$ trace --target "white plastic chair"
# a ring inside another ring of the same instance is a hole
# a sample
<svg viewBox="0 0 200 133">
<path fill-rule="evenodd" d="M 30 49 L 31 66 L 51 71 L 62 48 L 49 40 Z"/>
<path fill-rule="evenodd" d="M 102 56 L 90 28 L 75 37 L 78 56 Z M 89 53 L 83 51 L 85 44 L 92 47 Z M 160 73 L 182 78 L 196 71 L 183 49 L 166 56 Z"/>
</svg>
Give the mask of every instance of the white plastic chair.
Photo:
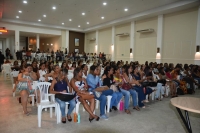
<svg viewBox="0 0 200 133">
<path fill-rule="evenodd" d="M 34 106 L 34 102 L 36 102 L 34 100 L 36 99 L 34 99 L 36 95 L 34 94 L 30 94 L 29 97 L 30 97 L 32 102 L 32 106 Z M 37 89 L 37 85 L 38 81 L 33 81 L 32 86 L 32 87 L 35 91 Z M 37 98 L 37 97 L 36 96 L 36 98 Z"/>
<path fill-rule="evenodd" d="M 9 76 L 11 72 L 11 68 L 10 64 L 3 64 L 2 67 L 3 67 L 4 79 L 5 79 L 8 74 Z"/>
<path fill-rule="evenodd" d="M 45 60 L 47 60 L 47 53 L 43 53 Z"/>
<path fill-rule="evenodd" d="M 106 110 L 106 109 L 105 107 L 105 112 L 109 112 L 107 113 L 109 113 L 110 109 L 110 105 L 112 96 L 107 96 L 107 111 Z M 96 99 L 96 109 L 98 109 L 99 104 L 99 100 Z"/>
<path fill-rule="evenodd" d="M 42 53 L 38 53 L 36 56 L 37 59 L 40 60 L 42 55 Z"/>
<path fill-rule="evenodd" d="M 16 71 L 14 70 L 10 73 L 11 79 L 12 84 L 14 84 L 13 79 L 14 78 L 18 77 L 19 71 Z"/>
<path fill-rule="evenodd" d="M 55 102 L 54 101 L 52 102 L 49 101 L 49 97 L 48 92 L 49 86 L 52 84 L 48 82 L 40 82 L 36 84 L 38 85 L 37 86 L 39 90 L 40 94 L 39 93 L 40 97 L 40 103 L 37 104 L 38 108 L 38 127 L 41 127 L 42 109 L 45 108 L 50 108 L 50 116 L 52 119 L 52 109 L 54 106 L 56 111 L 57 110 L 57 106 Z M 57 124 L 58 122 L 58 114 L 57 116 Z"/>
<path fill-rule="evenodd" d="M 36 53 L 31 53 L 32 60 L 33 59 L 34 59 L 36 55 Z"/>
</svg>

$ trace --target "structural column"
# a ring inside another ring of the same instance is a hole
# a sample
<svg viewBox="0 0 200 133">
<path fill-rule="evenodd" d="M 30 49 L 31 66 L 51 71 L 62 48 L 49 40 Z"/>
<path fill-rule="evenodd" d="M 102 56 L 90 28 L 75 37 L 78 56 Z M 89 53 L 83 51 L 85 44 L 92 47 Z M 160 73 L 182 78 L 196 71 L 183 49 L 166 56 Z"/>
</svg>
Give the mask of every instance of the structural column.
<svg viewBox="0 0 200 133">
<path fill-rule="evenodd" d="M 66 38 L 65 47 L 63 48 L 67 48 L 67 52 L 69 53 L 69 30 L 66 30 Z"/>
<path fill-rule="evenodd" d="M 157 34 L 157 44 L 156 57 L 156 61 L 157 63 L 161 63 L 161 58 L 162 48 L 163 34 L 163 15 L 159 15 L 158 17 L 158 21 Z"/>
<path fill-rule="evenodd" d="M 111 44 L 112 42 L 111 49 L 111 60 L 114 61 L 115 59 L 115 53 L 116 55 L 115 50 L 115 26 L 112 26 L 112 40 Z"/>
<path fill-rule="evenodd" d="M 39 34 L 37 34 L 36 39 L 36 47 L 37 45 L 36 52 L 38 48 L 39 49 L 40 48 L 39 45 L 40 42 L 39 41 L 40 37 L 39 39 Z"/>
<path fill-rule="evenodd" d="M 131 24 L 130 38 L 130 61 L 134 61 L 134 44 L 135 40 L 134 42 L 135 38 L 135 21 L 132 21 Z"/>
<path fill-rule="evenodd" d="M 97 54 L 98 56 L 99 51 L 98 53 L 99 49 L 98 38 L 99 31 L 97 29 L 96 34 L 96 38 L 95 47 L 95 51 Z"/>
<path fill-rule="evenodd" d="M 20 46 L 19 41 L 19 30 L 15 30 L 15 51 L 14 49 L 15 53 L 18 49 L 19 51 L 19 44 Z"/>
<path fill-rule="evenodd" d="M 198 15 L 197 26 L 196 39 L 196 46 L 200 46 L 200 7 L 199 5 L 198 11 Z M 196 53 L 195 55 L 194 63 L 198 65 L 200 65 L 200 53 Z M 194 51 L 196 52 L 196 50 Z M 196 47 L 195 46 L 195 48 L 196 48 Z"/>
</svg>

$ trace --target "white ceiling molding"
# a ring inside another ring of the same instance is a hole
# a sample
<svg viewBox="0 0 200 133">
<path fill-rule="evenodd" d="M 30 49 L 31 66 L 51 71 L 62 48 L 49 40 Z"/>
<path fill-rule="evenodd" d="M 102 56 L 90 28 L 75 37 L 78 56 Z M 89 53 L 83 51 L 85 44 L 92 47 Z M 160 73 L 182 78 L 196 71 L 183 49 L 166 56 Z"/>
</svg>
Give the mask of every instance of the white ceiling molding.
<svg viewBox="0 0 200 133">
<path fill-rule="evenodd" d="M 152 9 L 139 13 L 126 17 L 112 21 L 102 24 L 92 27 L 85 29 L 84 28 L 84 32 L 89 32 L 91 31 L 108 27 L 115 25 L 118 25 L 124 23 L 131 22 L 131 21 L 143 19 L 149 17 L 155 16 L 157 15 L 169 13 L 186 9 L 200 5 L 200 1 L 198 0 L 191 0 L 189 1 L 182 1 L 167 5 Z"/>
<path fill-rule="evenodd" d="M 73 28 L 60 26 L 50 25 L 40 23 L 36 23 L 23 21 L 8 19 L 1 19 L 0 23 L 2 20 L 2 22 L 15 23 L 13 24 L 23 25 L 32 26 L 41 27 L 55 29 L 60 29 L 65 30 L 76 31 L 83 32 L 83 29 Z"/>
</svg>

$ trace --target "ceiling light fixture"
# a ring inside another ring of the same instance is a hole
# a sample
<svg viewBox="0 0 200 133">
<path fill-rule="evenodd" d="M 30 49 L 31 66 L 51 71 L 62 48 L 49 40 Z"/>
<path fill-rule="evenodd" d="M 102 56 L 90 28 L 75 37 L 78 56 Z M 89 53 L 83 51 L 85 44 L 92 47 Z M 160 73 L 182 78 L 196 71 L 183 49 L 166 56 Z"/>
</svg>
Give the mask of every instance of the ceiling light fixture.
<svg viewBox="0 0 200 133">
<path fill-rule="evenodd" d="M 51 8 L 55 10 L 57 8 L 54 6 Z"/>
<path fill-rule="evenodd" d="M 69 21 L 72 21 L 72 19 L 69 19 Z"/>
<path fill-rule="evenodd" d="M 20 13 L 22 13 L 21 9 L 19 12 Z"/>
<path fill-rule="evenodd" d="M 38 21 L 41 21 L 39 18 Z"/>
<path fill-rule="evenodd" d="M 64 23 L 61 24 L 64 25 Z"/>
<path fill-rule="evenodd" d="M 85 15 L 85 13 L 82 13 L 82 15 Z"/>
<path fill-rule="evenodd" d="M 101 19 L 104 19 L 104 17 L 101 17 Z"/>
<path fill-rule="evenodd" d="M 43 15 L 43 17 L 46 17 L 46 15 Z"/>
<path fill-rule="evenodd" d="M 53 45 L 52 43 L 51 46 Z"/>
<path fill-rule="evenodd" d="M 77 26 L 80 27 L 80 25 Z"/>
<path fill-rule="evenodd" d="M 19 18 L 19 16 L 16 16 L 16 18 Z"/>
<path fill-rule="evenodd" d="M 106 1 L 105 3 L 104 1 L 103 5 L 107 5 Z"/>
<path fill-rule="evenodd" d="M 89 24 L 89 22 L 86 23 Z"/>
<path fill-rule="evenodd" d="M 126 9 L 125 7 L 124 11 L 128 11 L 127 7 Z"/>
<path fill-rule="evenodd" d="M 27 4 L 27 1 L 25 0 L 22 2 L 25 4 Z"/>
</svg>

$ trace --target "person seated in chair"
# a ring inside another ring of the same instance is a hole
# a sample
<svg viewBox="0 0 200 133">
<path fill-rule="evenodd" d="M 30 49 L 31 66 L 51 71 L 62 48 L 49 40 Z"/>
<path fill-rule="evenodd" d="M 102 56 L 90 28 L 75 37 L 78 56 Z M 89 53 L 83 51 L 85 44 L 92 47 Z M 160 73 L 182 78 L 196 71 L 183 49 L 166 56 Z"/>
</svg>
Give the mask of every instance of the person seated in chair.
<svg viewBox="0 0 200 133">
<path fill-rule="evenodd" d="M 10 58 L 6 58 L 6 62 L 5 60 L 4 64 L 10 64 L 12 62 L 8 59 Z"/>
<path fill-rule="evenodd" d="M 37 77 L 35 73 L 33 72 L 32 71 L 32 66 L 28 64 L 24 66 L 24 71 L 18 75 L 18 79 L 19 83 L 18 82 L 17 89 L 19 90 L 21 98 L 22 108 L 23 106 L 23 111 L 25 115 L 29 115 L 29 112 L 27 110 L 27 104 L 29 95 L 34 93 L 34 90 L 32 90 L 30 84 L 32 81 L 36 81 L 37 79 Z M 40 102 L 39 100 L 38 102 Z"/>
<path fill-rule="evenodd" d="M 82 71 L 80 67 L 78 67 L 74 70 L 73 74 L 74 72 L 74 76 L 71 80 L 70 83 L 75 92 L 76 92 L 78 100 L 82 103 L 86 111 L 88 112 L 90 116 L 89 115 L 89 119 L 90 123 L 94 118 L 97 121 L 99 121 L 99 117 L 93 113 L 95 109 L 95 100 L 94 95 L 89 93 L 87 89 L 88 89 L 87 83 L 85 78 L 82 77 Z M 87 103 L 88 101 L 89 103 L 89 104 Z"/>
<path fill-rule="evenodd" d="M 111 90 L 111 88 L 115 89 L 112 95 L 110 106 L 110 111 L 111 113 L 113 108 L 116 112 L 117 109 L 117 106 L 121 99 L 123 95 L 122 94 L 120 90 L 121 89 L 118 89 L 114 81 L 113 72 L 114 72 L 113 68 L 114 69 L 113 67 L 107 66 L 105 70 L 103 76 L 102 74 L 103 80 L 103 85 L 106 86 L 108 86 Z"/>
<path fill-rule="evenodd" d="M 51 84 L 50 91 L 50 93 L 54 94 L 61 93 L 72 93 L 72 89 L 66 76 L 66 75 L 65 71 L 60 72 L 60 68 L 57 66 L 56 65 L 55 71 L 58 71 L 59 73 L 59 75 L 54 78 Z M 58 98 L 55 98 L 56 102 L 60 105 L 60 108 L 62 116 L 62 123 L 66 123 L 66 115 L 65 113 L 66 105 L 65 101 L 63 101 Z M 70 104 L 69 109 L 67 114 L 67 118 L 70 123 L 72 121 L 71 114 L 74 109 L 76 104 L 75 99 L 73 99 L 67 102 Z M 68 85 L 69 87 L 69 92 L 68 89 Z"/>
<path fill-rule="evenodd" d="M 87 82 L 89 89 L 90 92 L 94 92 L 92 93 L 94 94 L 96 99 L 100 101 L 100 118 L 104 119 L 108 119 L 108 118 L 105 113 L 105 109 L 107 101 L 107 97 L 105 96 L 112 95 L 113 91 L 113 90 L 110 89 L 106 86 L 102 86 L 102 81 L 99 76 L 101 72 L 101 70 L 100 66 L 98 66 L 92 65 L 90 68 L 90 73 L 87 77 Z"/>
</svg>

